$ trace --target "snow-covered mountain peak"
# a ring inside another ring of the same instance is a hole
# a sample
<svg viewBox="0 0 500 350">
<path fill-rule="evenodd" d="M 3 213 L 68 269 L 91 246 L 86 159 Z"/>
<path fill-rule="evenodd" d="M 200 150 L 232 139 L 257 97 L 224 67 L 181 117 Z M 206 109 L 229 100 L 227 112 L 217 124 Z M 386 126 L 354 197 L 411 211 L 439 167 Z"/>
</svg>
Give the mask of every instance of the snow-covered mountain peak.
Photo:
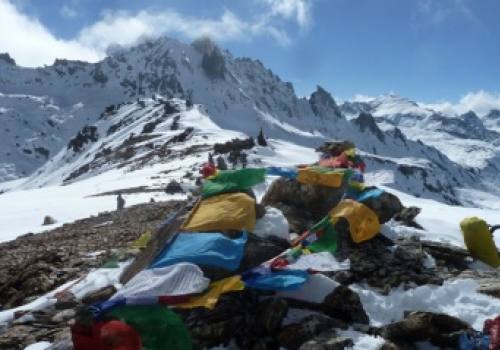
<svg viewBox="0 0 500 350">
<path fill-rule="evenodd" d="M 500 132 L 500 110 L 496 109 L 493 109 L 487 114 L 483 117 L 484 124 L 489 128 L 498 132 Z"/>
<path fill-rule="evenodd" d="M 3 152 L 0 152 L 1 178 L 6 179 L 32 174 L 39 166 L 44 166 L 30 178 L 29 183 L 40 185 L 75 180 L 128 162 L 116 162 L 99 156 L 110 151 L 105 144 L 128 145 L 112 154 L 132 155 L 130 140 L 141 147 L 152 143 L 154 133 L 143 135 L 142 131 L 157 122 L 160 129 L 164 119 L 164 105 L 161 101 L 184 101 L 185 106 L 195 105 L 197 110 L 221 132 L 237 133 L 246 137 L 256 136 L 261 128 L 269 138 L 284 141 L 306 147 L 315 147 L 330 139 L 348 139 L 355 143 L 375 171 L 383 169 L 394 172 L 389 183 L 405 191 L 454 203 L 460 202 L 453 188 L 474 185 L 469 169 L 451 161 L 438 150 L 440 143 L 429 143 L 433 148 L 419 141 L 425 139 L 406 132 L 409 127 L 422 131 L 421 121 L 427 123 L 434 113 L 405 98 L 395 95 L 387 95 L 361 102 L 337 104 L 330 93 L 320 86 L 307 98 L 297 98 L 292 84 L 284 81 L 257 60 L 246 58 L 235 58 L 208 39 L 200 39 L 189 45 L 168 38 L 145 41 L 134 47 L 113 49 L 110 56 L 94 64 L 78 61 L 58 60 L 51 66 L 33 69 L 4 64 L 0 66 L 0 101 L 4 120 L 11 126 L 0 131 Z M 133 158 L 149 150 L 145 148 L 135 149 Z M 111 119 L 114 125 L 128 125 L 122 129 L 112 130 Z M 198 124 L 186 126 L 192 127 L 196 136 Z M 26 109 L 25 99 L 33 105 Z M 179 114 L 190 113 L 187 108 Z M 453 154 L 445 154 L 453 160 Z M 150 96 L 164 96 L 154 99 Z"/>
</svg>

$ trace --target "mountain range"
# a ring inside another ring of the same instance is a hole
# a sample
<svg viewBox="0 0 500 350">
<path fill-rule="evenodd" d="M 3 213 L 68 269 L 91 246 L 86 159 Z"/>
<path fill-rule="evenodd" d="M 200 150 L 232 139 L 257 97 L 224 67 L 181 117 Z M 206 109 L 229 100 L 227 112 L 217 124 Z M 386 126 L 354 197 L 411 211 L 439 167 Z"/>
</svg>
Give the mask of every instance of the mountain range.
<svg viewBox="0 0 500 350">
<path fill-rule="evenodd" d="M 237 138 L 255 137 L 261 129 L 268 138 L 306 147 L 315 147 L 330 139 L 346 139 L 354 142 L 368 165 L 367 179 L 411 194 L 452 204 L 481 205 L 466 197 L 470 190 L 496 193 L 498 185 L 497 174 L 500 167 L 500 111 L 494 110 L 482 117 L 470 112 L 460 115 L 448 115 L 394 94 L 337 104 L 331 93 L 319 86 L 309 97 L 298 97 L 291 83 L 282 80 L 258 60 L 234 57 L 208 39 L 200 39 L 190 44 L 164 37 L 145 41 L 131 48 L 114 48 L 106 58 L 96 63 L 62 60 L 56 60 L 53 65 L 37 68 L 20 68 L 8 54 L 0 54 L 0 116 L 2 123 L 0 130 L 0 181 L 19 179 L 16 183 L 18 189 L 67 184 L 117 168 L 132 171 L 160 162 L 183 162 L 187 154 L 192 155 L 200 165 L 215 143 Z M 255 164 L 262 160 L 250 154 L 249 160 Z M 195 162 L 189 166 L 196 169 Z"/>
</svg>

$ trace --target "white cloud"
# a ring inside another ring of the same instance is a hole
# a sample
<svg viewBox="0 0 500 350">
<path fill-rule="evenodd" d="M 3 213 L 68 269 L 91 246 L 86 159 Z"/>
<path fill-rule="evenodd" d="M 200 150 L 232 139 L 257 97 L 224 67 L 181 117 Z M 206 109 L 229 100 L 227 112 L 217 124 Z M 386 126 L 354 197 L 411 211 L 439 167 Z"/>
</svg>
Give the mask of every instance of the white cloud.
<svg viewBox="0 0 500 350">
<path fill-rule="evenodd" d="M 311 21 L 311 0 L 259 0 L 266 4 L 270 7 L 271 11 L 271 15 L 276 16 L 280 16 L 286 19 L 290 19 L 295 20 L 302 29 L 308 27 Z"/>
<path fill-rule="evenodd" d="M 230 11 L 225 10 L 220 18 L 214 20 L 210 19 L 200 19 L 192 17 L 185 17 L 173 10 L 168 10 L 155 13 L 141 10 L 138 14 L 132 15 L 122 11 L 106 13 L 100 21 L 82 30 L 78 37 L 78 41 L 86 46 L 96 48 L 103 52 L 110 44 L 130 45 L 142 37 L 146 36 L 150 37 L 160 35 L 164 33 L 175 33 L 187 38 L 192 39 L 202 36 L 209 36 L 219 41 L 236 40 L 245 40 L 251 37 L 267 34 L 284 43 L 288 43 L 288 36 L 267 23 L 251 23 L 243 21 Z"/>
<path fill-rule="evenodd" d="M 440 24 L 450 19 L 461 18 L 471 23 L 481 26 L 481 22 L 479 19 L 467 4 L 468 0 L 419 0 L 417 3 L 417 12 L 412 19 L 415 22 L 420 23 L 424 21 L 429 21 L 433 24 Z"/>
<path fill-rule="evenodd" d="M 500 93 L 492 93 L 482 90 L 475 92 L 469 92 L 460 99 L 458 103 L 445 102 L 430 104 L 425 104 L 421 103 L 421 105 L 448 114 L 457 114 L 457 115 L 465 113 L 469 111 L 473 111 L 480 116 L 487 114 L 492 109 L 500 109 Z"/>
<path fill-rule="evenodd" d="M 45 27 L 36 19 L 27 16 L 19 12 L 16 7 L 6 0 L 0 0 L 0 38 L 0 51 L 7 52 L 21 65 L 26 66 L 36 66 L 52 63 L 56 57 L 63 58 L 96 61 L 102 56 L 94 49 L 86 47 L 77 41 L 73 40 L 62 40 L 57 38 Z"/>
<path fill-rule="evenodd" d="M 59 12 L 62 17 L 65 18 L 72 19 L 70 18 L 75 18 L 77 15 L 77 11 L 73 8 L 72 8 L 67 5 L 63 5 L 65 6 L 62 6 Z"/>
<path fill-rule="evenodd" d="M 9 0 L 0 0 L 0 33 L 11 33 L 11 35 L 0 35 L 0 49 L 10 54 L 21 66 L 37 66 L 53 63 L 55 58 L 77 59 L 91 61 L 96 61 L 104 57 L 107 47 L 113 44 L 127 46 L 144 37 L 154 37 L 166 34 L 176 34 L 186 39 L 194 39 L 201 36 L 209 36 L 218 41 L 229 41 L 233 40 L 244 41 L 260 36 L 269 36 L 282 45 L 289 45 L 292 41 L 287 32 L 283 27 L 283 21 L 292 21 L 302 28 L 309 26 L 311 5 L 309 0 L 259 0 L 267 6 L 268 12 L 252 19 L 243 19 L 232 12 L 226 9 L 219 18 L 209 19 L 183 15 L 172 9 L 157 11 L 144 10 L 134 14 L 124 11 L 106 11 L 97 22 L 81 29 L 75 38 L 68 40 L 58 38 L 36 19 L 20 12 Z M 70 17 L 77 14 L 71 7 L 62 7 L 61 16 Z"/>
<path fill-rule="evenodd" d="M 355 94 L 352 100 L 354 102 L 370 102 L 374 100 L 376 98 L 367 95 L 361 94 Z"/>
</svg>

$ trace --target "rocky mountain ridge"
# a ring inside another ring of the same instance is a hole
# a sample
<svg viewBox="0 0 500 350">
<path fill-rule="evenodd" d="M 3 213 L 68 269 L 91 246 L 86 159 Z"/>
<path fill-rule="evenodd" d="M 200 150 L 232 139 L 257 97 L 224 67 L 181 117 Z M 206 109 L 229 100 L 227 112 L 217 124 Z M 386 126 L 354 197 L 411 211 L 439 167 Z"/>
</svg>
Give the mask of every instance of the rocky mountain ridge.
<svg viewBox="0 0 500 350">
<path fill-rule="evenodd" d="M 345 118 L 346 104 L 339 108 L 329 92 L 320 87 L 306 99 L 297 97 L 291 83 L 285 82 L 257 61 L 246 58 L 235 58 L 228 52 L 222 50 L 209 40 L 201 39 L 189 45 L 167 38 L 149 40 L 129 49 L 116 49 L 103 61 L 93 64 L 78 61 L 58 60 L 53 65 L 35 69 L 18 67 L 7 55 L 0 62 L 0 87 L 2 106 L 0 112 L 9 127 L 0 130 L 2 151 L 0 155 L 2 180 L 33 174 L 27 181 L 27 186 L 47 184 L 47 169 L 52 169 L 62 158 L 68 164 L 78 157 L 66 155 L 69 143 L 73 152 L 84 146 L 83 139 L 92 138 L 93 127 L 102 128 L 111 117 L 116 125 L 134 125 L 143 128 L 162 123 L 161 107 L 150 106 L 150 97 L 160 95 L 162 99 L 179 98 L 185 101 L 186 106 L 197 105 L 197 109 L 219 128 L 254 136 L 263 128 L 268 137 L 282 140 L 309 147 L 315 147 L 329 139 L 352 139 L 373 167 L 374 171 L 391 168 L 393 181 L 396 187 L 420 196 L 434 198 L 451 203 L 461 203 L 455 190 L 462 187 L 481 186 L 469 166 L 450 161 L 436 142 L 430 147 L 397 128 L 385 131 L 377 113 L 361 115 L 350 121 Z M 131 137 L 122 131 L 115 134 L 110 128 L 105 132 L 108 144 L 116 135 Z M 126 127 L 127 132 L 137 135 L 143 132 Z M 94 135 L 103 141 L 103 130 Z M 100 157 L 101 153 L 88 154 L 84 157 Z M 31 107 L 26 109 L 25 101 L 30 101 Z M 74 178 L 86 172 L 84 167 Z M 151 136 L 141 135 L 143 141 Z M 69 179 L 67 174 L 59 182 Z M 52 182 L 58 180 L 51 174 Z M 366 111 L 359 107 L 356 111 Z"/>
<path fill-rule="evenodd" d="M 348 101 L 343 103 L 340 108 L 348 118 L 354 118 L 360 113 L 368 113 L 373 115 L 379 127 L 385 130 L 398 128 L 409 138 L 413 140 L 420 140 L 426 144 L 437 148 L 455 162 L 468 166 L 482 172 L 487 176 L 497 171 L 500 166 L 498 155 L 500 151 L 500 133 L 496 126 L 500 120 L 500 114 L 494 110 L 483 116 L 479 116 L 473 111 L 458 115 L 449 115 L 426 106 L 394 94 L 390 94 L 361 101 Z"/>
</svg>

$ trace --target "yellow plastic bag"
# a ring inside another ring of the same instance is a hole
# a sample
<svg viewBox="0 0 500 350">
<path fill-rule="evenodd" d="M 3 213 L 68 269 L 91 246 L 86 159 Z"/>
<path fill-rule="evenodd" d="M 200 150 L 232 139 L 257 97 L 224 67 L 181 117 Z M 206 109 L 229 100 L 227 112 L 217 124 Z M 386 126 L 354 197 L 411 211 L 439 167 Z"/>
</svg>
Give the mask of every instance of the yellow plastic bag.
<svg viewBox="0 0 500 350">
<path fill-rule="evenodd" d="M 471 255 L 475 258 L 495 268 L 500 266 L 500 258 L 495 244 L 486 222 L 480 218 L 474 217 L 470 217 L 461 221 L 460 225 L 466 246 Z"/>
<path fill-rule="evenodd" d="M 298 170 L 298 174 L 297 179 L 299 182 L 304 184 L 319 185 L 331 187 L 340 187 L 344 176 L 342 172 L 320 172 L 312 168 L 303 168 Z"/>
<path fill-rule="evenodd" d="M 213 309 L 216 305 L 219 298 L 222 294 L 227 293 L 233 291 L 239 291 L 244 289 L 244 284 L 241 280 L 241 275 L 237 275 L 214 282 L 209 285 L 209 290 L 202 295 L 193 297 L 187 302 L 176 304 L 175 307 L 182 308 L 187 308 L 204 307 L 209 309 Z"/>
<path fill-rule="evenodd" d="M 183 224 L 182 230 L 187 231 L 199 231 L 203 232 L 231 230 L 240 230 L 253 231 L 256 222 L 255 203 L 254 199 L 244 193 L 230 193 L 213 196 L 200 201 Z"/>
<path fill-rule="evenodd" d="M 343 217 L 348 221 L 352 240 L 356 243 L 359 243 L 373 238 L 380 230 L 380 223 L 378 217 L 370 208 L 363 204 L 352 200 L 346 199 L 339 203 L 335 208 L 330 211 L 329 215 L 332 222 L 335 223 L 339 218 Z"/>
<path fill-rule="evenodd" d="M 145 249 L 150 240 L 152 236 L 150 231 L 148 230 L 147 230 L 137 239 L 132 243 L 132 248 L 139 249 Z"/>
</svg>

